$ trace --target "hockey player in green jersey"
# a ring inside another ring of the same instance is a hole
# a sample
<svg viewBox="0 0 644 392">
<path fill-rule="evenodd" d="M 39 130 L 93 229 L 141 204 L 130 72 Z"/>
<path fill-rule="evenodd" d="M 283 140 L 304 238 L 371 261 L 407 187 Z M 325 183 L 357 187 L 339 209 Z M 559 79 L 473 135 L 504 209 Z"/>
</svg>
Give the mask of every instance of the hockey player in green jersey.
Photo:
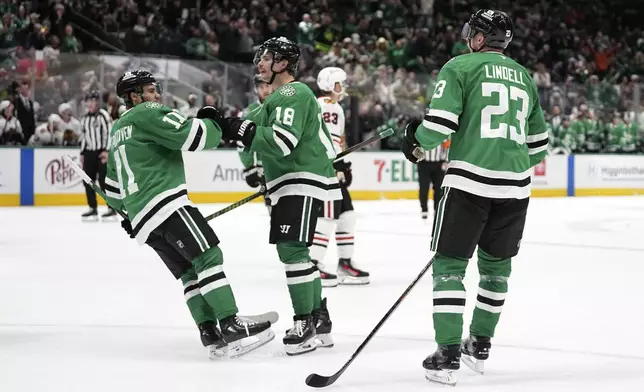
<svg viewBox="0 0 644 392">
<path fill-rule="evenodd" d="M 223 257 L 217 236 L 199 211 L 188 198 L 182 152 L 217 148 L 224 133 L 237 132 L 238 127 L 246 123 L 227 121 L 209 111 L 210 119 L 187 119 L 160 103 L 160 90 L 152 73 L 140 69 L 125 73 L 117 82 L 117 93 L 125 102 L 127 109 L 111 129 L 105 192 L 109 205 L 126 213 L 129 219 L 123 221 L 122 226 L 140 245 L 147 244 L 155 250 L 175 277 L 183 282 L 186 301 L 191 313 L 201 332 L 204 345 L 213 346 L 219 355 L 227 350 L 231 357 L 244 354 L 272 340 L 274 334 L 270 329 L 270 322 L 256 322 L 237 316 L 238 310 L 234 296 L 223 269 Z M 217 320 L 221 330 L 217 329 Z"/>
<path fill-rule="evenodd" d="M 287 283 L 295 315 L 294 324 L 283 339 L 287 354 L 296 355 L 315 350 L 317 346 L 328 347 L 333 345 L 330 334 L 331 322 L 325 301 L 321 297 L 321 285 L 319 273 L 311 260 L 308 248 L 312 243 L 318 215 L 324 203 L 343 198 L 332 162 L 336 155 L 329 132 L 321 120 L 321 111 L 315 96 L 309 87 L 293 78 L 299 65 L 300 50 L 293 41 L 282 37 L 268 39 L 256 52 L 255 63 L 262 79 L 273 86 L 274 91 L 265 101 L 260 111 L 253 119 L 256 124 L 240 129 L 237 137 L 250 152 L 257 152 L 262 158 L 267 187 L 267 195 L 272 203 L 270 237 L 269 242 L 276 245 L 280 260 L 284 263 Z"/>
<path fill-rule="evenodd" d="M 506 296 L 511 268 L 511 258 L 517 255 L 524 228 L 530 193 L 531 168 L 542 161 L 547 152 L 548 134 L 535 83 L 525 68 L 503 54 L 514 34 L 513 22 L 507 14 L 493 10 L 481 10 L 473 14 L 464 26 L 462 33 L 472 53 L 458 56 L 446 63 L 440 72 L 429 110 L 422 121 L 411 121 L 406 128 L 402 150 L 410 161 L 417 162 L 423 149 L 432 149 L 449 136 L 451 140 L 448 168 L 443 181 L 444 194 L 440 202 L 431 248 L 436 253 L 433 259 L 433 317 L 437 350 L 422 363 L 428 380 L 455 385 L 452 371 L 459 369 L 461 357 L 468 366 L 482 373 Z M 467 265 L 477 245 L 480 278 L 477 299 L 468 336 L 462 341 L 463 317 L 466 296 L 463 281 Z"/>
<path fill-rule="evenodd" d="M 257 188 L 264 183 L 263 167 L 257 153 L 246 151 L 242 143 L 238 141 L 238 153 L 244 169 L 243 174 L 248 185 L 253 188 Z M 258 101 L 252 103 L 242 112 L 242 118 L 252 121 L 255 116 L 257 115 L 265 100 L 271 93 L 272 89 L 271 85 L 261 80 L 258 75 L 254 77 L 255 90 L 258 97 Z"/>
</svg>

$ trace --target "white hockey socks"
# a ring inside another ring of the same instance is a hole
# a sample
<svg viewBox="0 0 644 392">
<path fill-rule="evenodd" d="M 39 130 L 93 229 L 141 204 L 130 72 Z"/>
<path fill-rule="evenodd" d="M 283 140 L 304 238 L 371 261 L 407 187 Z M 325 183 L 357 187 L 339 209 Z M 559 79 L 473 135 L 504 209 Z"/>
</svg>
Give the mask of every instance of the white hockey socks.
<svg viewBox="0 0 644 392">
<path fill-rule="evenodd" d="M 336 243 L 338 247 L 338 257 L 341 259 L 352 259 L 354 252 L 354 235 L 356 222 L 355 211 L 351 210 L 342 213 L 338 220 L 336 232 Z"/>
<path fill-rule="evenodd" d="M 330 237 L 336 225 L 336 221 L 332 219 L 322 218 L 318 218 L 312 245 L 309 249 L 311 258 L 321 264 L 322 264 L 322 269 L 326 271 L 328 269 L 323 266 L 325 257 L 329 242 Z M 333 272 L 334 270 L 328 270 Z"/>
</svg>

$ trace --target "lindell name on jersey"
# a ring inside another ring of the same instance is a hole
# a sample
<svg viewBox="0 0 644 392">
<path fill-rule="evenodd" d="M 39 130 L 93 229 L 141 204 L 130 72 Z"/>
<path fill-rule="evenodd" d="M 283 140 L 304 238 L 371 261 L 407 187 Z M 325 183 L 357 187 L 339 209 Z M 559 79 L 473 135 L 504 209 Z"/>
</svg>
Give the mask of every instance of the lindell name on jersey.
<svg viewBox="0 0 644 392">
<path fill-rule="evenodd" d="M 486 78 L 502 79 L 525 86 L 523 79 L 523 74 L 516 71 L 507 67 L 499 65 L 485 65 Z"/>
</svg>

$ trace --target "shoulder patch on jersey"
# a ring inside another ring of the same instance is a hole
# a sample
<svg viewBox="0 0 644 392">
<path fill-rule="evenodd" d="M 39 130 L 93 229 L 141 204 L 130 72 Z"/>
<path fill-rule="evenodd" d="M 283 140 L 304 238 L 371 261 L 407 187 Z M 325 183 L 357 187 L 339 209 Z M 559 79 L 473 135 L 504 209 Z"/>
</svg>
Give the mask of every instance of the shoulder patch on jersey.
<svg viewBox="0 0 644 392">
<path fill-rule="evenodd" d="M 145 102 L 144 105 L 146 108 L 153 109 L 157 109 L 162 107 L 163 106 L 161 103 L 155 102 Z"/>
<path fill-rule="evenodd" d="M 288 84 L 286 84 L 278 89 L 278 92 L 282 95 L 289 97 L 294 96 L 296 93 L 296 91 L 294 87 Z"/>
</svg>

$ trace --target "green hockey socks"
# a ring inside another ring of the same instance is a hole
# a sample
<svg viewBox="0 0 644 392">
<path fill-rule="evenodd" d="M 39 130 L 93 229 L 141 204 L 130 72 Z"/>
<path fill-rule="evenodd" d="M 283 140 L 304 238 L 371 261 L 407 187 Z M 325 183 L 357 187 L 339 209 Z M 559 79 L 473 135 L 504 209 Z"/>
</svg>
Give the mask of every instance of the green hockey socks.
<svg viewBox="0 0 644 392">
<path fill-rule="evenodd" d="M 216 318 L 220 320 L 237 314 L 238 310 L 234 296 L 223 269 L 223 255 L 220 248 L 216 246 L 208 249 L 192 261 L 193 266 L 197 274 L 197 280 L 199 287 L 199 291 L 207 303 L 214 311 Z"/>
<path fill-rule="evenodd" d="M 479 249 L 478 254 L 478 266 L 480 278 L 476 306 L 473 315 L 472 322 L 470 328 L 470 335 L 479 336 L 493 337 L 496 326 L 498 323 L 507 293 L 508 289 L 508 279 L 511 273 L 511 259 L 504 259 L 496 258 L 486 253 Z"/>
<path fill-rule="evenodd" d="M 191 315 L 197 325 L 198 325 L 206 321 L 216 321 L 215 314 L 213 308 L 209 305 L 201 294 L 197 279 L 197 275 L 193 268 L 191 268 L 180 277 L 183 284 L 185 300 Z"/>
<path fill-rule="evenodd" d="M 462 282 L 467 268 L 468 259 L 449 257 L 437 253 L 434 257 L 433 272 L 433 317 L 436 342 L 441 345 L 461 344 L 463 325 L 463 315 L 465 308 L 466 292 Z M 470 329 L 470 334 L 477 336 L 493 337 L 507 292 L 507 280 L 511 274 L 510 259 L 504 259 L 496 258 L 478 249 L 478 263 L 480 278 L 477 300 Z"/>
<path fill-rule="evenodd" d="M 292 241 L 290 242 L 282 242 L 277 244 L 277 251 L 280 259 L 285 267 L 287 283 L 295 315 L 308 315 L 314 310 L 320 308 L 321 296 L 321 282 L 319 272 L 315 266 L 311 262 L 308 248 L 305 243 Z"/>
</svg>

